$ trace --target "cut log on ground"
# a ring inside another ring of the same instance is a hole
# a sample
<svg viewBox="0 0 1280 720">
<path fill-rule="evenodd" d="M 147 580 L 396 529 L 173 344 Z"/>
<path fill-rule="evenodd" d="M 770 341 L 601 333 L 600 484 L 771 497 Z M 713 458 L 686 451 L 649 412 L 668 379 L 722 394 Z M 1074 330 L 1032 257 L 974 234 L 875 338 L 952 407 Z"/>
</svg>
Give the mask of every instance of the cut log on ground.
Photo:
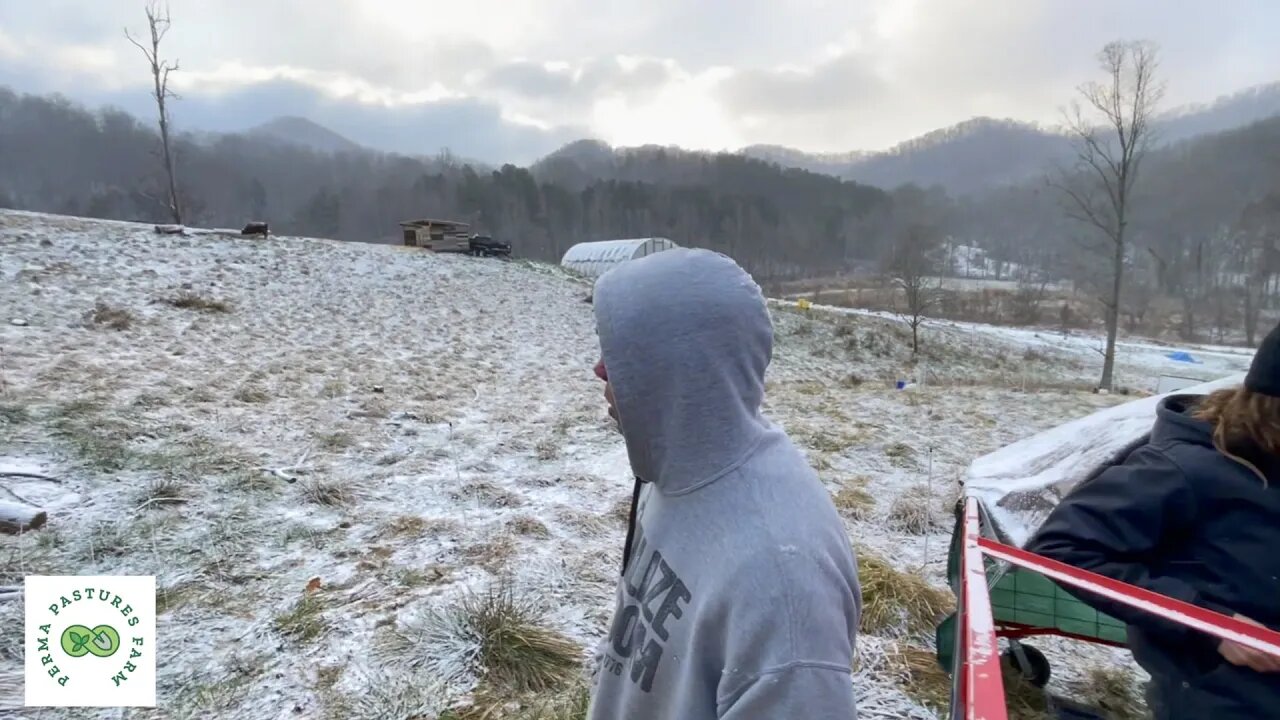
<svg viewBox="0 0 1280 720">
<path fill-rule="evenodd" d="M 0 477 L 10 477 L 26 479 L 41 480 L 56 483 L 63 482 L 58 478 L 37 473 L 10 471 L 0 471 Z"/>
<path fill-rule="evenodd" d="M 6 502 L 0 502 L 0 533 L 11 534 L 17 534 L 35 530 L 43 526 L 47 520 L 47 515 L 45 511 L 31 506 Z"/>
</svg>

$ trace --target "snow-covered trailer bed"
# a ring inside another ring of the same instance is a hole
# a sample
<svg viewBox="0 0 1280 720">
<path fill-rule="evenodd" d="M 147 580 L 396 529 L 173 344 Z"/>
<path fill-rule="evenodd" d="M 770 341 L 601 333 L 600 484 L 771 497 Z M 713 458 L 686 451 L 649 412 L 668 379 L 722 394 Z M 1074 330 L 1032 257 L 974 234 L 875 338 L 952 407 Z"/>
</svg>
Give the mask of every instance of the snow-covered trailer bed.
<svg viewBox="0 0 1280 720">
<path fill-rule="evenodd" d="M 977 501 L 982 536 L 1022 548 L 1062 497 L 1080 482 L 1121 458 L 1146 438 L 1154 422 L 1158 403 L 1168 395 L 1202 395 L 1243 383 L 1243 373 L 1162 395 L 1149 397 L 1108 408 L 1022 440 L 973 461 L 966 474 L 964 495 Z M 1015 640 L 1036 635 L 1055 635 L 1116 646 L 1125 644 L 1125 625 L 1079 601 L 1056 583 L 1033 571 L 991 562 L 986 571 L 997 634 Z M 1041 653 L 1014 642 L 1013 651 L 1019 664 L 1033 682 L 1042 685 L 1049 679 L 1049 666 Z M 950 672 L 955 667 L 956 615 L 951 615 L 939 625 L 936 634 L 939 663 Z M 948 560 L 948 576 L 959 598 L 959 575 L 963 514 L 959 507 Z"/>
</svg>

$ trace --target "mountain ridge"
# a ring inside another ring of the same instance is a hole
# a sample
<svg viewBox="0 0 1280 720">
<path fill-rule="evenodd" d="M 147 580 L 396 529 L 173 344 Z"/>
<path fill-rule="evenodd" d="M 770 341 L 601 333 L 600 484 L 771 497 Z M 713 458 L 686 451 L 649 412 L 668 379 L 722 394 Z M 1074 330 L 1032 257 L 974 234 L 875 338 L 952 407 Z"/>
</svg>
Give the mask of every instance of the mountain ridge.
<svg viewBox="0 0 1280 720">
<path fill-rule="evenodd" d="M 358 151 L 367 148 L 316 122 L 304 117 L 287 115 L 277 117 L 239 133 L 247 136 L 300 146 L 322 153 L 334 153 Z"/>
</svg>

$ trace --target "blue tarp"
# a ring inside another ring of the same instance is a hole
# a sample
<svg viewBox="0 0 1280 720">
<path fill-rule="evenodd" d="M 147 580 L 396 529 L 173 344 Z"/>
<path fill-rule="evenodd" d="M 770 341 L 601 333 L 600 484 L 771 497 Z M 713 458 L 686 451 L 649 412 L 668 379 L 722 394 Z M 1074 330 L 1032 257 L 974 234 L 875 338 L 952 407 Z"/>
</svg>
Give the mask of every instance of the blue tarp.
<svg viewBox="0 0 1280 720">
<path fill-rule="evenodd" d="M 1201 364 L 1195 358 L 1185 351 L 1180 351 L 1166 354 L 1168 358 L 1177 362 L 1197 364 Z"/>
</svg>

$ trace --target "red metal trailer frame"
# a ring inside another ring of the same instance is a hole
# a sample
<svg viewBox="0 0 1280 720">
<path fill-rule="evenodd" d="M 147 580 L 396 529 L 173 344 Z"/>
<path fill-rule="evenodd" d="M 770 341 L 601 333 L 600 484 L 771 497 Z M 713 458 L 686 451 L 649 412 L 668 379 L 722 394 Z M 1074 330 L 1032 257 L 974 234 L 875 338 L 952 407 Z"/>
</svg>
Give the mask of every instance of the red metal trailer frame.
<svg viewBox="0 0 1280 720">
<path fill-rule="evenodd" d="M 1093 638 L 1085 638 L 1056 630 L 1009 624 L 996 625 L 993 619 L 985 557 L 1034 571 L 1061 585 L 1080 589 L 1280 658 L 1280 633 L 1264 628 L 1135 586 L 1071 566 L 981 536 L 977 499 L 966 498 L 963 528 L 958 619 L 960 667 L 955 675 L 951 711 L 952 720 L 1008 720 L 997 637 L 1016 639 L 1033 635 L 1056 635 L 1111 645 Z"/>
</svg>

